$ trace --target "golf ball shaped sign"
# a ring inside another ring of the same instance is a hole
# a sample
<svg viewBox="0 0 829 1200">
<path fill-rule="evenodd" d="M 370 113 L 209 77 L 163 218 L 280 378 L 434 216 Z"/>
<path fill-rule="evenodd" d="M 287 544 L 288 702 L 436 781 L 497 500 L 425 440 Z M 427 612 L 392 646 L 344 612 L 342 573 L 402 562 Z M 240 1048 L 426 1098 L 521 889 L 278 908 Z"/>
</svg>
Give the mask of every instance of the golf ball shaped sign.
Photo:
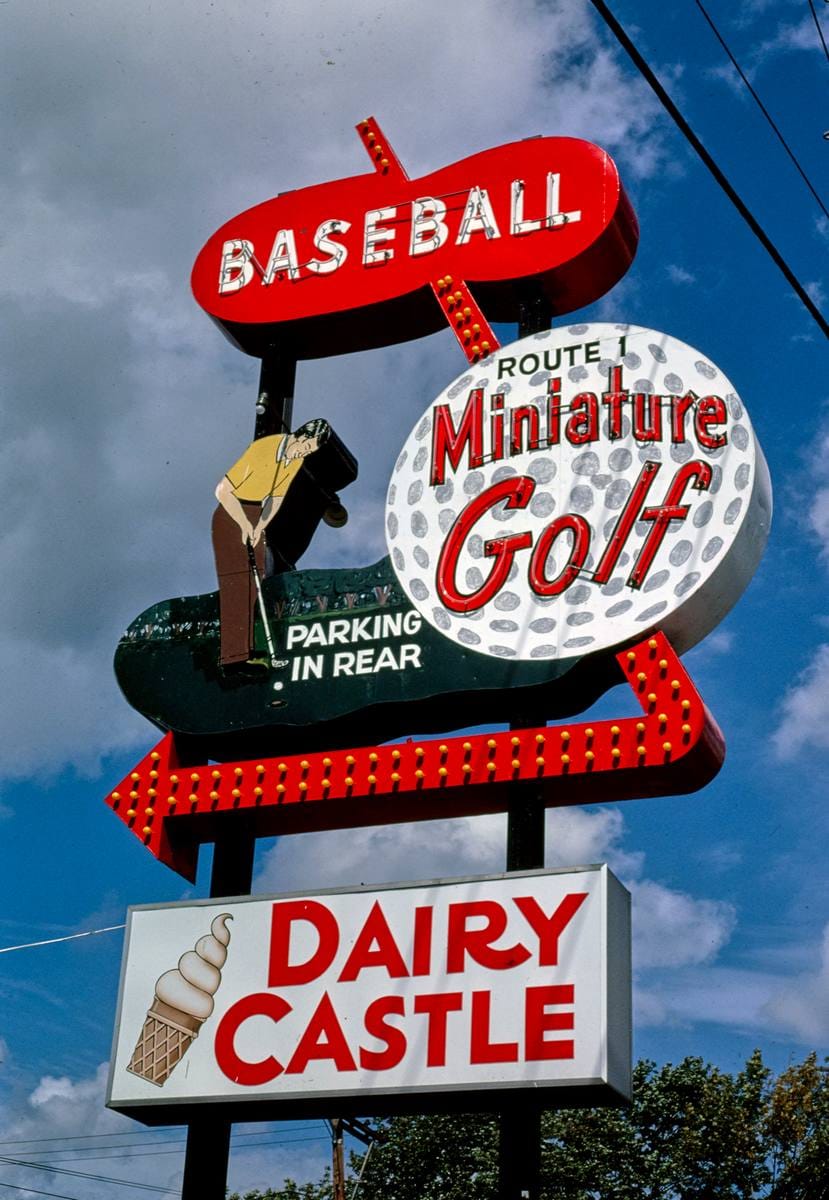
<svg viewBox="0 0 829 1200">
<path fill-rule="evenodd" d="M 559 328 L 514 342 L 451 383 L 416 424 L 397 459 L 388 491 L 385 519 L 388 548 L 401 587 L 427 622 L 456 644 L 488 656 L 521 660 L 568 659 L 607 650 L 661 627 L 680 653 L 701 639 L 722 619 L 746 586 L 762 555 L 772 514 L 768 471 L 743 403 L 727 377 L 701 353 L 670 336 L 637 326 L 596 323 Z"/>
</svg>

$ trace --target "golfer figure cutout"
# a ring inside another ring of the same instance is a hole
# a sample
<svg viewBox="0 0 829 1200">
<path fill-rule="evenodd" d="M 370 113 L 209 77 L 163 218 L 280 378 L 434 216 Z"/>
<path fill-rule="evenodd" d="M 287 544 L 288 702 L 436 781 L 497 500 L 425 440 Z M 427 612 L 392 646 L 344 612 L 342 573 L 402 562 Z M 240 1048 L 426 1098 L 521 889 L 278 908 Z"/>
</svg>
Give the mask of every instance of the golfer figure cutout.
<svg viewBox="0 0 829 1200">
<path fill-rule="evenodd" d="M 292 433 L 267 436 L 254 441 L 220 481 L 215 492 L 219 505 L 213 516 L 212 536 L 219 589 L 220 627 L 220 663 L 224 668 L 237 665 L 285 667 L 287 660 L 277 660 L 261 587 L 261 578 L 276 574 L 287 557 L 279 544 L 279 525 L 275 520 L 306 459 L 315 454 L 331 435 L 330 425 L 322 418 L 308 422 Z M 268 659 L 257 656 L 254 647 L 254 622 L 257 599 L 268 645 Z"/>
</svg>

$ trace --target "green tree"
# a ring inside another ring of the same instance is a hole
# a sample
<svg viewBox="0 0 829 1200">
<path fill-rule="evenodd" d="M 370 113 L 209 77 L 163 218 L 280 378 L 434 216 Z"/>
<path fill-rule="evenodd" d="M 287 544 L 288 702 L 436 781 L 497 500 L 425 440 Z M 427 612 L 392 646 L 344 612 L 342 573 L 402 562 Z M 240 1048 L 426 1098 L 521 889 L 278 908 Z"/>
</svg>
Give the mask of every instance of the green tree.
<svg viewBox="0 0 829 1200">
<path fill-rule="evenodd" d="M 560 1109 L 545 1113 L 542 1122 L 542 1200 L 829 1200 L 829 1074 L 813 1054 L 773 1079 L 757 1050 L 735 1076 L 694 1057 L 660 1067 L 644 1060 L 635 1067 L 632 1104 L 625 1108 Z M 352 1154 L 348 1197 L 363 1166 L 358 1200 L 495 1200 L 497 1189 L 497 1123 L 493 1116 L 450 1115 L 387 1118 L 374 1123 L 386 1140 L 375 1145 L 365 1166 L 363 1154 Z M 328 1178 L 304 1191 L 289 1181 L 283 1189 L 230 1200 L 332 1200 Z"/>
<path fill-rule="evenodd" d="M 818 1066 L 816 1054 L 812 1053 L 800 1064 L 790 1067 L 779 1076 L 772 1088 L 764 1125 L 769 1151 L 773 1184 L 769 1194 L 775 1200 L 799 1200 L 806 1197 L 822 1200 L 829 1196 L 829 1082 L 826 1065 Z"/>
<path fill-rule="evenodd" d="M 332 1190 L 328 1171 L 320 1184 L 307 1183 L 299 1186 L 293 1179 L 286 1179 L 282 1187 L 278 1189 L 269 1188 L 264 1192 L 256 1190 L 246 1192 L 242 1194 L 234 1192 L 227 1200 L 332 1200 Z"/>
</svg>

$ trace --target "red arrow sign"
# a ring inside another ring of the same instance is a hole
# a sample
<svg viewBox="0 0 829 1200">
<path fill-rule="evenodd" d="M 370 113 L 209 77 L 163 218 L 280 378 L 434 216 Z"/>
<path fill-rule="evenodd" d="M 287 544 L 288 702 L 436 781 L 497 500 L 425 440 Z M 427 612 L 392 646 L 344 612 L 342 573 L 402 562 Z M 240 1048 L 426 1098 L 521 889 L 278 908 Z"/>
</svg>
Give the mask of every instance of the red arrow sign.
<svg viewBox="0 0 829 1200">
<path fill-rule="evenodd" d="M 213 765 L 183 766 L 169 733 L 106 798 L 109 805 L 156 858 L 193 881 L 199 843 L 216 839 L 237 811 L 244 810 L 261 836 L 505 811 L 514 783 L 540 785 L 546 807 L 692 792 L 716 776 L 726 752 L 722 735 L 666 638 L 661 633 L 615 656 L 643 712 L 642 717 L 405 743 Z"/>
<path fill-rule="evenodd" d="M 233 217 L 210 238 L 196 259 L 191 281 L 196 300 L 244 351 L 260 356 L 279 329 L 285 329 L 299 358 L 318 357 L 403 341 L 435 331 L 448 319 L 470 361 L 498 348 L 481 307 L 492 321 L 516 321 L 523 287 L 544 293 L 557 313 L 572 311 L 599 298 L 626 272 L 639 241 L 636 220 L 610 155 L 590 143 L 574 138 L 538 137 L 491 149 L 410 181 L 376 122 L 371 118 L 357 126 L 376 171 L 282 194 Z"/>
</svg>

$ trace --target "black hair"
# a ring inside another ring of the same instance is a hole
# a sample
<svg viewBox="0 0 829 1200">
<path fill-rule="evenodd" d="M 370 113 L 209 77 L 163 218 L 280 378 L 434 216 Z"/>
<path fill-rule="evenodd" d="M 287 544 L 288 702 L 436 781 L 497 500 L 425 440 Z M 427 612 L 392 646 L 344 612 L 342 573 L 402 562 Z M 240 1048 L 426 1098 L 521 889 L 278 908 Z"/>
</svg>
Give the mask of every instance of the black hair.
<svg viewBox="0 0 829 1200">
<path fill-rule="evenodd" d="M 327 420 L 321 418 L 317 418 L 307 422 L 294 431 L 292 436 L 296 438 L 312 438 L 317 440 L 319 446 L 323 445 L 328 439 L 332 430 Z"/>
</svg>

